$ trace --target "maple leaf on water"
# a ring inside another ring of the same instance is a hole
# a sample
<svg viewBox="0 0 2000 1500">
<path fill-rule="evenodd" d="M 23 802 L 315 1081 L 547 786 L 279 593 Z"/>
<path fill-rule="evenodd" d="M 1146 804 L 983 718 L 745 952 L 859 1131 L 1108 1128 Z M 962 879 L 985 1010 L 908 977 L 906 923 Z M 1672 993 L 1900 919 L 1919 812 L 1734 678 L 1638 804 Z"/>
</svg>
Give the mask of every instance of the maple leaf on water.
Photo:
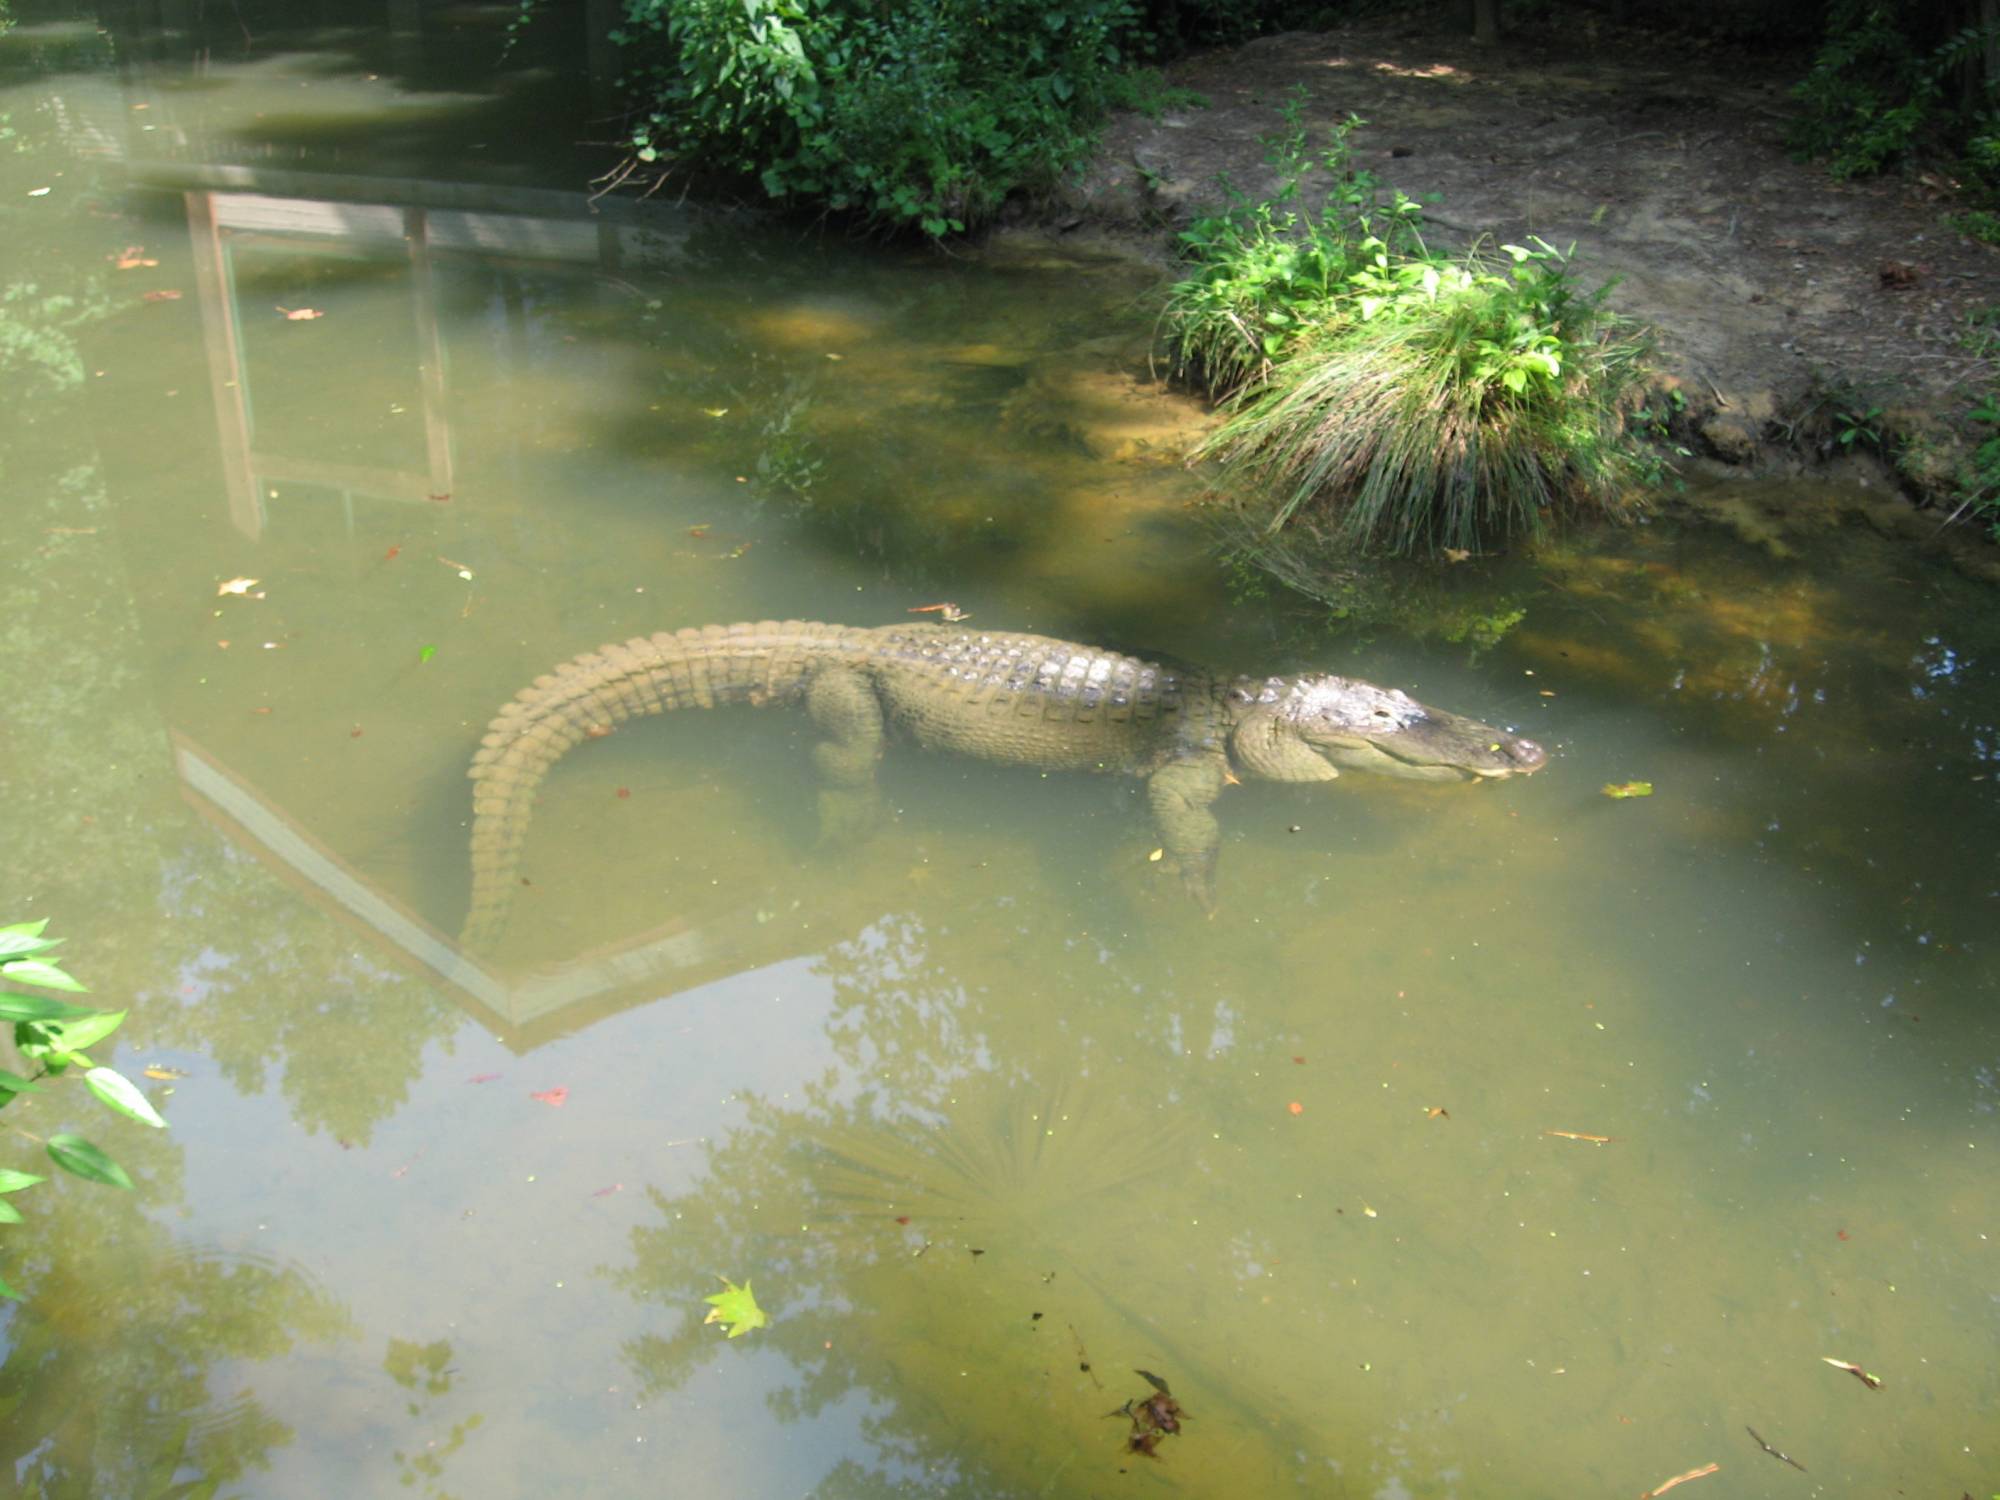
<svg viewBox="0 0 2000 1500">
<path fill-rule="evenodd" d="M 754 1329 L 768 1325 L 767 1317 L 754 1298 L 750 1279 L 739 1288 L 726 1277 L 717 1277 L 724 1282 L 725 1290 L 704 1298 L 712 1307 L 703 1324 L 720 1322 L 726 1327 L 726 1337 L 733 1338 Z"/>
</svg>

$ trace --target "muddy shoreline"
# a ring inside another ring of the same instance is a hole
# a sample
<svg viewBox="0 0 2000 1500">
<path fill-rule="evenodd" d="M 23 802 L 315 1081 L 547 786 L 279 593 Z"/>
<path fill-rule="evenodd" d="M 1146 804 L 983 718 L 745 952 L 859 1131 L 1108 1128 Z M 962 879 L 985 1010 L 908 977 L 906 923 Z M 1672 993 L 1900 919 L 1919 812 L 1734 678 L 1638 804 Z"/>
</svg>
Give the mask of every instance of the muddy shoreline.
<svg viewBox="0 0 2000 1500">
<path fill-rule="evenodd" d="M 1354 164 L 1424 203 L 1431 242 L 1448 247 L 1536 235 L 1575 252 L 1585 285 L 1616 279 L 1610 305 L 1651 330 L 1660 382 L 1684 469 L 1715 474 L 1794 475 L 1830 468 L 1867 523 L 1949 551 L 1996 579 L 1994 550 L 1971 526 L 1941 527 L 1970 429 L 1963 415 L 1997 365 L 1964 345 L 1969 316 L 2000 301 L 2000 251 L 1951 231 L 1948 199 L 1921 178 L 1839 184 L 1783 150 L 1792 65 L 1713 44 L 1583 29 L 1561 39 L 1517 37 L 1492 50 L 1416 25 L 1381 22 L 1322 33 L 1288 33 L 1188 59 L 1166 70 L 1171 84 L 1200 93 L 1207 106 L 1114 118 L 1086 172 L 1020 231 L 1113 245 L 1169 268 L 1175 232 L 1223 200 L 1223 180 L 1254 199 L 1276 188 L 1263 140 L 1279 127 L 1281 105 L 1298 91 L 1315 141 L 1351 114 L 1369 122 L 1352 137 Z M 1836 440 L 1833 412 L 1841 401 L 1874 416 L 1884 458 Z"/>
</svg>

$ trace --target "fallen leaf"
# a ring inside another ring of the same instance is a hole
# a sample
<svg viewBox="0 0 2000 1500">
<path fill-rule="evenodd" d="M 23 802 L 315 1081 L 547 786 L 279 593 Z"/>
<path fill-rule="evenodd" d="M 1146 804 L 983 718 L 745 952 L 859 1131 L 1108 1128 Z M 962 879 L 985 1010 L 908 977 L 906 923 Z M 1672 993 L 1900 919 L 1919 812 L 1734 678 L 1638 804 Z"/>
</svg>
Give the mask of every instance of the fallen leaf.
<svg viewBox="0 0 2000 1500">
<path fill-rule="evenodd" d="M 1450 1119 L 1447 1108 L 1434 1106 L 1427 1109 L 1426 1113 L 1428 1118 L 1435 1119 L 1439 1118 Z"/>
<path fill-rule="evenodd" d="M 451 492 L 438 492 L 434 493 L 427 493 L 426 497 L 429 501 L 437 503 L 448 503 L 452 498 Z"/>
<path fill-rule="evenodd" d="M 1542 1133 L 1547 1136 L 1598 1144 L 1609 1143 L 1616 1139 L 1608 1136 L 1582 1133 L 1564 1130 L 1550 1129 Z"/>
<path fill-rule="evenodd" d="M 1607 783 L 1602 788 L 1602 794 L 1613 799 L 1641 798 L 1653 795 L 1654 788 L 1652 783 L 1644 781 L 1631 781 L 1625 783 L 1613 784 Z"/>
<path fill-rule="evenodd" d="M 1164 852 L 1163 848 L 1156 848 L 1149 853 L 1147 857 L 1149 862 L 1158 862 L 1163 858 Z"/>
<path fill-rule="evenodd" d="M 233 595 L 240 596 L 245 595 L 261 580 L 249 577 L 237 577 L 222 583 L 217 588 L 217 597 Z"/>
<path fill-rule="evenodd" d="M 1463 563 L 1469 560 L 1474 554 L 1468 550 L 1448 547 L 1441 550 L 1448 563 L 1454 564 Z"/>
<path fill-rule="evenodd" d="M 703 408 L 703 413 L 711 418 L 719 419 L 726 416 L 729 409 L 725 407 L 720 408 Z"/>
<path fill-rule="evenodd" d="M 185 1071 L 168 1066 L 155 1064 L 146 1066 L 142 1070 L 143 1076 L 156 1080 L 181 1080 L 189 1076 Z"/>
<path fill-rule="evenodd" d="M 623 787 L 616 788 L 616 796 L 622 800 L 629 799 L 631 795 L 629 788 Z"/>
<path fill-rule="evenodd" d="M 708 1296 L 704 1299 L 712 1308 L 703 1321 L 705 1325 L 720 1322 L 725 1326 L 727 1337 L 733 1338 L 756 1328 L 767 1326 L 768 1317 L 754 1300 L 750 1278 L 740 1288 L 726 1277 L 717 1277 L 724 1282 L 725 1291 Z"/>
<path fill-rule="evenodd" d="M 400 552 L 400 546 L 391 546 L 384 555 L 383 561 L 392 560 L 398 556 Z"/>
<path fill-rule="evenodd" d="M 267 706 L 252 707 L 251 712 L 256 715 L 262 715 L 267 716 L 273 713 L 273 707 Z"/>
<path fill-rule="evenodd" d="M 145 257 L 143 246 L 130 246 L 110 257 L 114 261 L 116 269 L 123 270 L 158 267 L 159 262 L 155 259 Z"/>
<path fill-rule="evenodd" d="M 1298 1101 L 1291 1101 L 1287 1107 L 1290 1113 L 1296 1116 L 1302 1115 L 1304 1108 L 1303 1104 Z"/>
<path fill-rule="evenodd" d="M 1706 1465 L 1675 1476 L 1662 1482 L 1641 1496 L 1638 1500 L 1650 1500 L 1685 1482 L 1710 1475 L 1718 1471 L 1721 1465 L 1712 1462 Z"/>
<path fill-rule="evenodd" d="M 569 1092 L 566 1086 L 558 1086 L 548 1090 L 531 1092 L 530 1098 L 537 1102 L 542 1102 L 556 1108 L 562 1107 L 566 1102 Z"/>
<path fill-rule="evenodd" d="M 590 1195 L 594 1198 L 602 1198 L 623 1191 L 623 1183 L 614 1183 L 606 1187 L 598 1189 Z"/>
<path fill-rule="evenodd" d="M 323 311 L 309 308 L 288 309 L 280 306 L 275 309 L 289 321 L 307 321 L 319 319 L 326 315 Z"/>
<path fill-rule="evenodd" d="M 471 1084 L 481 1084 L 499 1080 L 503 1075 L 497 1072 L 487 1072 L 470 1076 L 466 1081 Z"/>
<path fill-rule="evenodd" d="M 157 289 L 147 291 L 142 294 L 142 301 L 157 303 L 178 300 L 183 296 L 182 291 L 175 289 Z"/>
<path fill-rule="evenodd" d="M 1823 1362 L 1852 1374 L 1872 1390 L 1881 1389 L 1884 1383 L 1881 1379 L 1866 1371 L 1858 1364 L 1832 1357 L 1823 1357 Z"/>
</svg>

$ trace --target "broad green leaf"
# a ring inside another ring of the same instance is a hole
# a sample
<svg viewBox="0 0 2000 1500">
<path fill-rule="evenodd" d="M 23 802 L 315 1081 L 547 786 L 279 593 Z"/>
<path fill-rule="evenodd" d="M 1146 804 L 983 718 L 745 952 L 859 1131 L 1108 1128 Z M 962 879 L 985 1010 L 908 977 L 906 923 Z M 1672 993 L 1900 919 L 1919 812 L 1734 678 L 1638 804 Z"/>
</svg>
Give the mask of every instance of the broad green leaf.
<svg viewBox="0 0 2000 1500">
<path fill-rule="evenodd" d="M 76 981 L 52 962 L 34 958 L 23 958 L 0 963 L 0 974 L 12 981 L 31 984 L 60 991 L 82 993 L 87 992 L 87 987 Z"/>
<path fill-rule="evenodd" d="M 0 1069 L 0 1092 L 11 1094 L 30 1092 L 40 1092 L 39 1086 L 31 1080 L 4 1069 Z"/>
<path fill-rule="evenodd" d="M 59 945 L 63 939 L 46 939 L 39 936 L 48 923 L 46 918 L 36 922 L 0 927 L 0 959 L 11 959 L 49 950 Z"/>
<path fill-rule="evenodd" d="M 704 1320 L 704 1324 L 720 1322 L 725 1326 L 728 1338 L 734 1338 L 753 1329 L 768 1325 L 767 1316 L 755 1301 L 749 1278 L 740 1288 L 726 1277 L 719 1277 L 724 1283 L 725 1291 L 704 1298 L 711 1306 L 711 1311 Z"/>
<path fill-rule="evenodd" d="M 110 1067 L 95 1067 L 85 1074 L 86 1086 L 107 1106 L 131 1118 L 157 1128 L 166 1129 L 166 1123 L 137 1086 Z"/>
<path fill-rule="evenodd" d="M 59 1167 L 83 1178 L 131 1191 L 134 1185 L 123 1169 L 100 1149 L 78 1136 L 66 1133 L 50 1137 L 46 1150 Z"/>
<path fill-rule="evenodd" d="M 9 992 L 0 992 L 0 1021 L 31 1022 L 72 1021 L 98 1014 L 93 1008 L 77 1006 L 41 997 Z"/>
<path fill-rule="evenodd" d="M 3 1198 L 0 1198 L 0 1224 L 23 1222 L 23 1217 L 19 1210 Z"/>
<path fill-rule="evenodd" d="M 128 1013 L 122 1010 L 115 1012 L 100 1012 L 79 1020 L 63 1022 L 49 1029 L 56 1034 L 52 1037 L 61 1047 L 76 1051 L 89 1047 L 112 1033 L 123 1021 Z"/>
<path fill-rule="evenodd" d="M 41 1176 L 10 1169 L 0 1168 L 0 1195 L 16 1192 L 47 1180 Z"/>
</svg>

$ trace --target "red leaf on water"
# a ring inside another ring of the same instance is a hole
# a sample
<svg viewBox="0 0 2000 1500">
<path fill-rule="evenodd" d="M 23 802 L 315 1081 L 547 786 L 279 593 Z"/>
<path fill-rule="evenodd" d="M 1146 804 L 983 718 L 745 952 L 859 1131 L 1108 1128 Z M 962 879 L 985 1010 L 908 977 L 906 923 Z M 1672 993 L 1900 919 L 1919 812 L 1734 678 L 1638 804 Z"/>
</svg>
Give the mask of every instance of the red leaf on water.
<svg viewBox="0 0 2000 1500">
<path fill-rule="evenodd" d="M 619 787 L 616 792 L 616 796 L 620 799 L 629 799 L 631 795 L 629 788 Z"/>
<path fill-rule="evenodd" d="M 530 1096 L 532 1100 L 548 1104 L 552 1107 L 561 1107 L 565 1104 L 569 1092 L 566 1086 L 559 1086 L 549 1090 L 531 1092 Z"/>
<path fill-rule="evenodd" d="M 589 1196 L 599 1198 L 615 1194 L 623 1190 L 623 1183 L 614 1183 L 606 1187 L 597 1190 Z"/>
<path fill-rule="evenodd" d="M 497 1072 L 487 1072 L 471 1076 L 466 1082 L 473 1084 L 482 1084 L 500 1079 L 503 1075 Z"/>
</svg>

